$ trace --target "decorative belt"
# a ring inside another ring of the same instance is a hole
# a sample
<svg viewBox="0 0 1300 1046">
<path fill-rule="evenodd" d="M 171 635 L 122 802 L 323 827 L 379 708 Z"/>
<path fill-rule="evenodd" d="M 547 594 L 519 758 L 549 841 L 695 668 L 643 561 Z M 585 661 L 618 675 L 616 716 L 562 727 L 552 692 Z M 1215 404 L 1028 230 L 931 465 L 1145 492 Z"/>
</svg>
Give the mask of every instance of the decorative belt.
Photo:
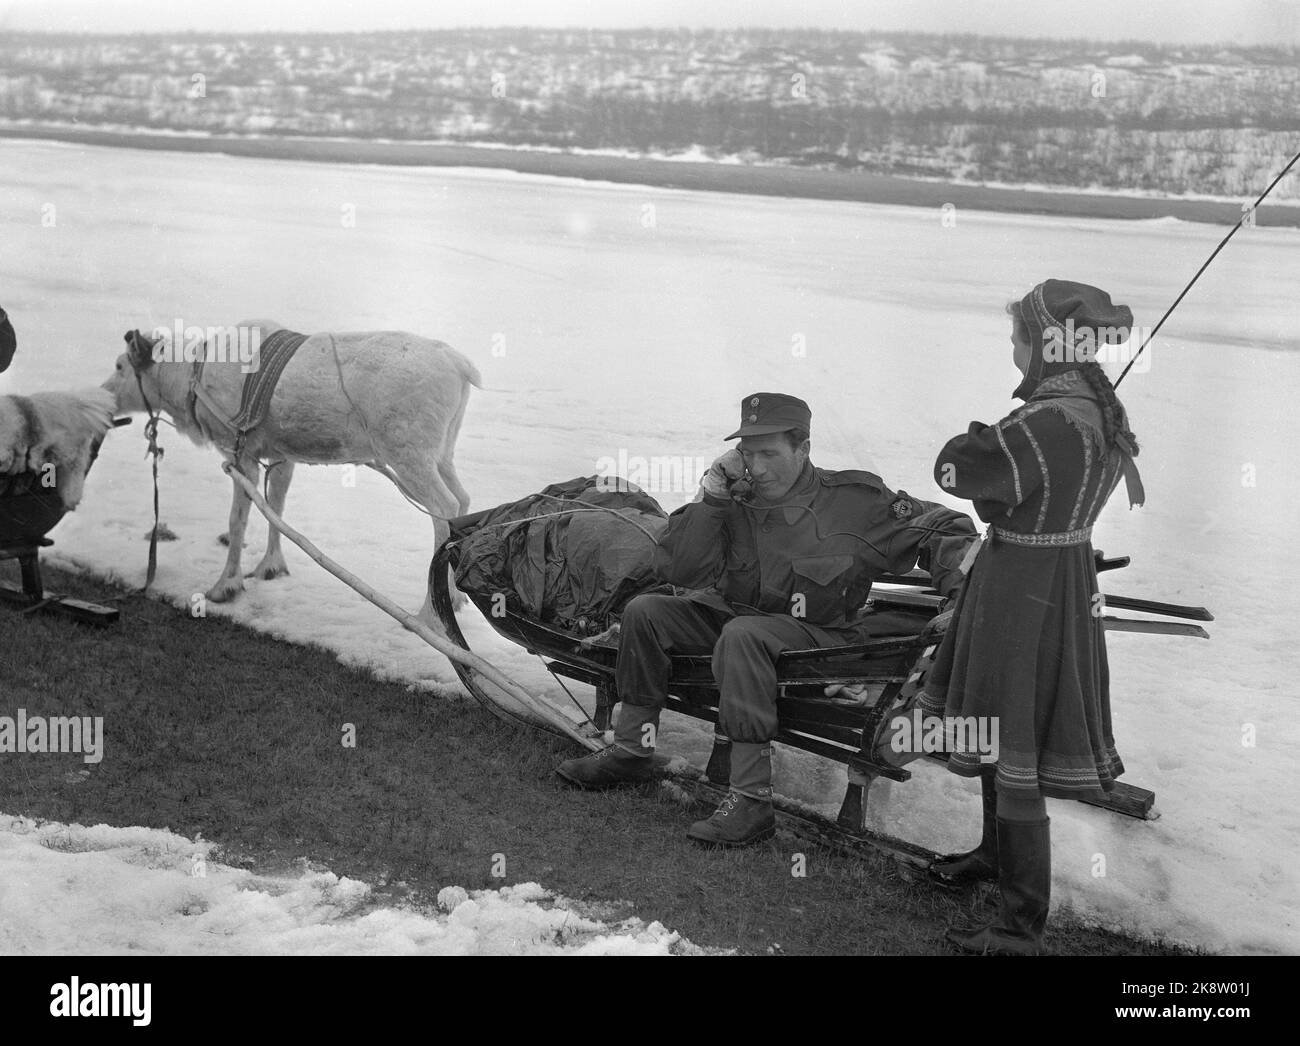
<svg viewBox="0 0 1300 1046">
<path fill-rule="evenodd" d="M 1019 533 L 993 525 L 990 529 L 998 540 L 1017 545 L 1035 547 L 1058 547 L 1079 545 L 1089 541 L 1091 537 L 1092 527 L 1088 526 L 1069 531 L 1049 533 Z"/>
</svg>

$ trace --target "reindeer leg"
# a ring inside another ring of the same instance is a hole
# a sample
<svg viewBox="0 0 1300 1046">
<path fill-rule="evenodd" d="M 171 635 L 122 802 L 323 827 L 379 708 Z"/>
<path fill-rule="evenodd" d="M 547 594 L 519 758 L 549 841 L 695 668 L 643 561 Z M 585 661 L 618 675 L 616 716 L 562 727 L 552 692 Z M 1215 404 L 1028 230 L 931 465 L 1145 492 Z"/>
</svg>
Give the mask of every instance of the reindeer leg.
<svg viewBox="0 0 1300 1046">
<path fill-rule="evenodd" d="M 440 475 L 446 485 L 451 491 L 458 501 L 457 515 L 464 515 L 468 513 L 470 502 L 469 494 L 461 483 L 452 462 L 448 460 L 439 463 L 437 467 Z"/>
<path fill-rule="evenodd" d="M 206 593 L 206 600 L 216 603 L 226 602 L 234 598 L 245 589 L 241 572 L 241 555 L 251 502 L 246 493 L 232 480 L 233 495 L 229 519 L 228 533 L 230 538 L 227 561 L 222 574 L 217 581 Z M 256 459 L 245 456 L 237 462 L 237 466 L 256 486 L 260 476 L 260 467 Z"/>
<path fill-rule="evenodd" d="M 460 498 L 447 486 L 435 464 L 422 455 L 408 451 L 389 457 L 388 463 L 401 487 L 433 516 L 434 552 L 448 539 L 450 531 L 448 520 L 459 515 Z M 441 632 L 442 626 L 433 610 L 430 593 L 426 591 L 424 603 L 418 615 L 421 621 Z M 458 609 L 468 604 L 468 598 L 453 587 L 451 589 L 453 606 Z"/>
<path fill-rule="evenodd" d="M 289 571 L 281 549 L 281 532 L 274 527 L 270 527 L 266 551 L 262 559 L 252 571 L 244 576 L 267 580 L 288 575 Z M 294 465 L 293 461 L 283 460 L 270 465 L 267 470 L 269 490 L 267 500 L 273 510 L 282 517 L 288 489 L 293 476 Z"/>
</svg>

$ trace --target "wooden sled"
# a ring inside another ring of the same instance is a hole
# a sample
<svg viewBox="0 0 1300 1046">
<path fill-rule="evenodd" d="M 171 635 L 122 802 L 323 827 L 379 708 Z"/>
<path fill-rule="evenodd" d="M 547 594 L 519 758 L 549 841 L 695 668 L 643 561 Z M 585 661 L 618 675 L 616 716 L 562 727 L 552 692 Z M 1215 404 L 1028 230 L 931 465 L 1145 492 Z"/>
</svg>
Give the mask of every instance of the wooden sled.
<svg viewBox="0 0 1300 1046">
<path fill-rule="evenodd" d="M 859 644 L 785 652 L 777 661 L 779 731 L 775 741 L 845 764 L 848 780 L 838 817 L 831 829 L 852 839 L 872 839 L 866 821 L 868 790 L 877 778 L 907 781 L 910 771 L 877 760 L 872 753 L 892 717 L 923 684 L 951 615 L 939 613 L 941 598 L 928 586 L 929 576 L 917 570 L 905 576 L 885 575 L 873 588 L 868 613 L 880 636 Z M 465 592 L 498 634 L 541 658 L 552 675 L 586 683 L 595 688 L 595 707 L 586 728 L 593 736 L 609 730 L 618 696 L 615 685 L 616 640 L 588 641 L 522 613 L 508 593 L 503 605 L 499 593 Z M 717 724 L 719 695 L 708 656 L 673 656 L 667 709 Z M 460 562 L 461 544 L 490 510 L 451 521 L 451 537 L 432 559 L 429 577 L 431 600 L 452 644 L 470 650 L 453 612 L 448 574 Z M 1119 782 L 1106 796 L 1082 801 L 1140 820 L 1155 818 L 1153 791 Z M 1136 620 L 1106 616 L 1107 630 L 1131 630 L 1209 638 L 1200 626 L 1164 620 Z M 1112 597 L 1111 606 L 1141 603 L 1131 608 L 1163 616 L 1212 620 L 1206 610 Z M 716 738 L 705 775 L 714 786 L 726 787 L 729 777 L 729 741 Z M 498 703 L 474 670 L 456 661 L 455 668 L 469 694 L 500 715 Z M 863 688 L 862 697 L 824 695 L 831 683 Z M 901 840 L 888 839 L 886 849 L 913 856 L 924 851 Z M 1106 560 L 1098 552 L 1098 570 L 1124 567 L 1128 559 Z"/>
</svg>

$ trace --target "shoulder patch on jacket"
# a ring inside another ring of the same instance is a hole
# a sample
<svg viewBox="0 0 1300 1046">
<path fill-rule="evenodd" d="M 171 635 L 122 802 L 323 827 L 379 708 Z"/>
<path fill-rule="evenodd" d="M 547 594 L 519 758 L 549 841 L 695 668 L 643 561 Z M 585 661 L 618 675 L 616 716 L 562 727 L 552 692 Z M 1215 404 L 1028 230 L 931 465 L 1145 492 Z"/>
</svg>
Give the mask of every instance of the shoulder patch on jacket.
<svg viewBox="0 0 1300 1046">
<path fill-rule="evenodd" d="M 910 518 L 920 505 L 904 491 L 899 491 L 889 508 L 894 519 L 903 520 Z"/>
<path fill-rule="evenodd" d="M 818 469 L 822 479 L 826 484 L 834 486 L 854 484 L 867 486 L 879 492 L 883 492 L 886 488 L 882 479 L 875 474 L 862 470 L 846 470 L 834 471 Z"/>
</svg>

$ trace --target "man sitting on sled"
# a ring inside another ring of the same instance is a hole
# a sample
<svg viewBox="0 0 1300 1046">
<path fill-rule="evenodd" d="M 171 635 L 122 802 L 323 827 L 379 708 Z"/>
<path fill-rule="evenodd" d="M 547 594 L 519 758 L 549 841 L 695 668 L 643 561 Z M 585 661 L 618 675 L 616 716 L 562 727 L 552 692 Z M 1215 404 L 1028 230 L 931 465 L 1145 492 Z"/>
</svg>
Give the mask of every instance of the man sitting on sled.
<svg viewBox="0 0 1300 1046">
<path fill-rule="evenodd" d="M 623 615 L 615 681 L 621 702 L 613 745 L 597 754 L 565 761 L 556 773 L 583 788 L 603 788 L 650 780 L 658 718 L 666 699 L 672 654 L 709 654 L 720 692 L 718 731 L 732 741 L 730 793 L 712 817 L 691 826 L 687 836 L 707 845 L 745 846 L 774 834 L 770 743 L 778 730 L 776 662 L 782 651 L 860 642 L 873 635 L 862 609 L 874 579 L 885 572 L 904 573 L 921 561 L 943 596 L 954 596 L 963 580 L 958 567 L 976 532 L 970 519 L 961 513 L 890 490 L 878 476 L 864 471 L 827 471 L 809 462 L 811 412 L 804 401 L 781 393 L 757 393 L 742 400 L 738 448 L 720 455 L 705 475 L 695 501 L 673 513 L 656 552 L 656 570 L 665 582 L 688 590 L 679 595 L 645 593 L 631 600 Z"/>
</svg>

